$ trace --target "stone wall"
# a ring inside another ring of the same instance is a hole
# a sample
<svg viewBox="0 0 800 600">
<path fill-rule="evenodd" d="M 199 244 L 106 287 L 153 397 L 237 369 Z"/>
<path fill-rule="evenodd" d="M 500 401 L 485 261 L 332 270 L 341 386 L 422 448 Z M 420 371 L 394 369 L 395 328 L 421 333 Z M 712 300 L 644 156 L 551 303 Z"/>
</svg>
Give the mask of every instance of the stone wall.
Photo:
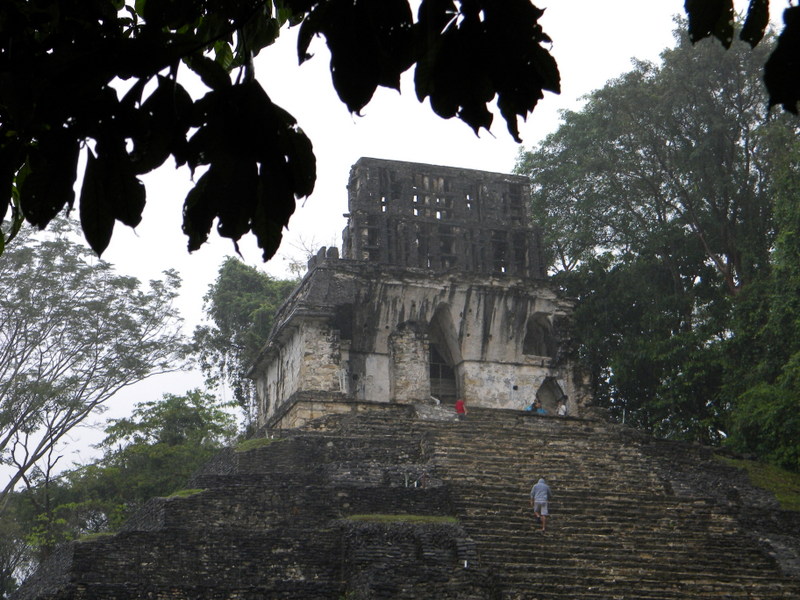
<svg viewBox="0 0 800 600">
<path fill-rule="evenodd" d="M 190 496 L 154 499 L 116 535 L 68 544 L 60 549 L 20 589 L 14 600 L 327 600 L 345 598 L 356 600 L 439 598 L 450 600 L 601 600 L 616 598 L 635 600 L 783 600 L 800 597 L 800 520 L 779 508 L 773 497 L 752 487 L 742 473 L 717 461 L 709 448 L 654 440 L 628 428 L 575 418 L 544 417 L 521 411 L 475 408 L 464 422 L 452 420 L 446 409 L 381 403 L 366 411 L 321 417 L 302 430 L 265 431 L 259 445 L 224 451 L 197 473 L 187 485 L 202 490 Z M 527 498 L 531 481 L 544 473 L 554 492 L 546 535 L 534 526 Z"/>
<path fill-rule="evenodd" d="M 569 334 L 571 303 L 559 297 L 547 282 L 510 277 L 492 278 L 463 273 L 445 275 L 336 259 L 319 258 L 297 291 L 278 313 L 271 342 L 251 372 L 262 399 L 261 425 L 269 423 L 291 396 L 299 392 L 335 392 L 357 401 L 421 402 L 431 398 L 429 347 L 434 344 L 453 370 L 455 391 L 473 405 L 506 408 L 524 408 L 546 385 L 558 390 L 547 408 L 553 411 L 559 395 L 567 395 L 570 413 L 578 414 L 590 400 L 587 383 L 576 375 L 565 348 Z"/>
<path fill-rule="evenodd" d="M 454 269 L 476 273 L 545 278 L 539 231 L 532 223 L 529 207 L 529 180 L 521 176 L 398 161 L 362 158 L 352 168 L 348 185 L 349 199 L 348 225 L 343 234 L 343 256 L 350 259 L 444 272 Z"/>
<path fill-rule="evenodd" d="M 410 403 L 429 400 L 431 393 L 431 386 L 427 367 L 428 363 L 429 344 L 426 333 L 417 323 L 407 322 L 399 325 L 389 337 L 388 342 L 391 359 L 390 380 L 391 397 L 397 402 Z"/>
<path fill-rule="evenodd" d="M 304 426 L 310 421 L 329 415 L 337 415 L 366 412 L 392 412 L 397 410 L 398 404 L 386 402 L 370 402 L 357 400 L 338 394 L 302 392 L 291 396 L 273 416 L 268 427 L 276 429 L 291 429 Z M 413 405 L 408 405 L 408 409 L 413 409 Z"/>
</svg>

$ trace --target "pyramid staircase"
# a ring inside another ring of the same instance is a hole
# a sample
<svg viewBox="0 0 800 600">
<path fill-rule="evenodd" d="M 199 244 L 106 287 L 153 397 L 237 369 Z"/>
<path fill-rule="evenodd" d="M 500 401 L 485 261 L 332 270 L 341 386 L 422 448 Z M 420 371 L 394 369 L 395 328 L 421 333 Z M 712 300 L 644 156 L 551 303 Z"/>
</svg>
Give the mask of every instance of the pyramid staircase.
<svg viewBox="0 0 800 600">
<path fill-rule="evenodd" d="M 559 600 L 800 599 L 800 579 L 797 575 L 800 522 L 769 504 L 775 502 L 749 487 L 739 472 L 715 462 L 703 448 L 654 441 L 625 428 L 588 420 L 541 417 L 524 412 L 471 409 L 468 421 L 456 422 L 448 411 L 400 405 L 396 410 L 327 416 L 301 430 L 264 432 L 273 438 L 248 451 L 225 450 L 195 476 L 189 487 L 203 491 L 184 496 L 151 500 L 117 535 L 70 544 L 59 551 L 19 590 L 18 599 L 310 599 L 423 598 Z M 537 477 L 545 476 L 554 493 L 546 534 L 534 525 L 527 495 Z M 777 517 L 755 532 L 745 517 L 755 501 Z M 383 521 L 353 519 L 364 514 L 396 515 Z"/>
</svg>

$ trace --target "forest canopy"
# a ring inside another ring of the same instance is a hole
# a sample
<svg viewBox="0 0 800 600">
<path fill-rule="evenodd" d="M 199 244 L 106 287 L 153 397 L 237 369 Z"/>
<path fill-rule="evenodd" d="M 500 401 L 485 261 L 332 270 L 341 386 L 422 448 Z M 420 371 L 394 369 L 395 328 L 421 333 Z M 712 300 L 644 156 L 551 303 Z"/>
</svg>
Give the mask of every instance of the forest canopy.
<svg viewBox="0 0 800 600">
<path fill-rule="evenodd" d="M 531 177 L 535 218 L 543 227 L 556 281 L 577 301 L 575 331 L 580 360 L 592 376 L 596 402 L 609 408 L 613 417 L 665 437 L 725 444 L 788 468 L 800 471 L 800 420 L 796 417 L 800 329 L 800 246 L 798 242 L 800 159 L 796 120 L 786 117 L 764 118 L 765 95 L 758 71 L 776 42 L 773 37 L 753 51 L 743 42 L 733 42 L 728 50 L 707 39 L 693 46 L 680 26 L 675 47 L 663 51 L 661 63 L 636 62 L 634 69 L 589 95 L 582 110 L 563 113 L 561 127 L 533 149 L 520 155 L 517 170 Z"/>
</svg>

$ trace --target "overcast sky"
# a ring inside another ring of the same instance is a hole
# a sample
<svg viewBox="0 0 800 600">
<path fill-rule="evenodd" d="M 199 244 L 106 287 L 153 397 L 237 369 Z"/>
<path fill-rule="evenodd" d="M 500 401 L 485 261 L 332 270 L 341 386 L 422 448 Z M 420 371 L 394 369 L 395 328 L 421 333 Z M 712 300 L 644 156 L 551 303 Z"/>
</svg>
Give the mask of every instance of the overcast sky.
<svg viewBox="0 0 800 600">
<path fill-rule="evenodd" d="M 296 57 L 295 31 L 285 31 L 278 43 L 262 52 L 256 63 L 257 77 L 273 101 L 294 115 L 313 143 L 319 172 L 315 192 L 292 218 L 278 257 L 263 266 L 256 245 L 248 240 L 240 244 L 246 262 L 279 277 L 286 274 L 286 256 L 297 255 L 301 239 L 313 245 L 339 245 L 347 206 L 346 185 L 350 167 L 361 156 L 413 161 L 510 173 L 520 146 L 511 139 L 498 113 L 491 135 L 483 131 L 479 138 L 462 121 L 436 118 L 426 103 L 418 103 L 413 88 L 413 69 L 404 77 L 402 92 L 380 89 L 361 117 L 351 116 L 334 92 L 330 79 L 327 50 L 322 39 L 312 41 L 313 59 L 298 67 Z M 520 130 L 524 147 L 532 145 L 557 128 L 559 110 L 579 108 L 581 97 L 631 68 L 631 58 L 657 60 L 661 51 L 673 43 L 674 16 L 683 12 L 683 0 L 552 0 L 535 3 L 546 11 L 539 23 L 553 40 L 551 52 L 560 66 L 562 95 L 547 94 Z M 190 255 L 186 250 L 186 241 L 180 230 L 182 202 L 190 186 L 188 169 L 174 170 L 171 161 L 146 179 L 148 201 L 142 224 L 134 231 L 118 224 L 110 246 L 103 258 L 115 264 L 119 270 L 146 280 L 169 268 L 177 268 L 184 280 L 180 306 L 190 331 L 202 317 L 202 297 L 214 278 L 222 258 L 234 252 L 231 242 L 212 236 L 212 243 Z M 123 393 L 114 414 L 134 402 L 154 399 L 164 391 L 179 393 L 202 382 L 197 374 L 189 376 L 157 378 Z M 737 10 L 745 10 L 747 0 L 737 0 Z M 778 7 L 773 7 L 773 21 L 779 21 Z"/>
</svg>

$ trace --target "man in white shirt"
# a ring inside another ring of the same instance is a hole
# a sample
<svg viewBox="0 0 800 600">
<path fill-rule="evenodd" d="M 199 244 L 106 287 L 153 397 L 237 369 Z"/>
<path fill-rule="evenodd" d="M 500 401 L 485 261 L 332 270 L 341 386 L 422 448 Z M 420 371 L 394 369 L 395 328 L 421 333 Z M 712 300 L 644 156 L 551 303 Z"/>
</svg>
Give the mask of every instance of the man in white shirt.
<svg viewBox="0 0 800 600">
<path fill-rule="evenodd" d="M 540 478 L 536 484 L 532 488 L 530 494 L 530 502 L 533 507 L 536 518 L 541 521 L 542 528 L 542 532 L 545 532 L 547 518 L 549 514 L 548 505 L 551 495 L 550 487 L 546 483 L 544 478 Z"/>
</svg>

